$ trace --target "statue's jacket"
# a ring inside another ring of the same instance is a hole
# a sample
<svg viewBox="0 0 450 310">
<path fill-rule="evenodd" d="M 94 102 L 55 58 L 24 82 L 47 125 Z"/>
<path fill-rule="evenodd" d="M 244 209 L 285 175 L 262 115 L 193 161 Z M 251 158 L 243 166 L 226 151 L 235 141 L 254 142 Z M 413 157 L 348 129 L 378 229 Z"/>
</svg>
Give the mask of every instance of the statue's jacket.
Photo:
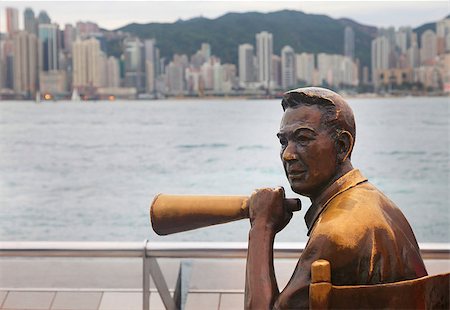
<svg viewBox="0 0 450 310">
<path fill-rule="evenodd" d="M 300 258 L 295 271 L 290 281 L 279 297 L 278 305 L 282 308 L 307 301 L 307 290 L 309 285 L 311 264 L 317 259 L 327 259 L 331 265 L 331 280 L 334 285 L 359 285 L 385 283 L 417 278 L 428 275 L 414 234 L 407 220 L 399 208 L 361 174 L 359 170 L 354 169 L 340 178 L 324 191 L 307 211 L 305 218 L 308 229 L 309 239 Z"/>
</svg>

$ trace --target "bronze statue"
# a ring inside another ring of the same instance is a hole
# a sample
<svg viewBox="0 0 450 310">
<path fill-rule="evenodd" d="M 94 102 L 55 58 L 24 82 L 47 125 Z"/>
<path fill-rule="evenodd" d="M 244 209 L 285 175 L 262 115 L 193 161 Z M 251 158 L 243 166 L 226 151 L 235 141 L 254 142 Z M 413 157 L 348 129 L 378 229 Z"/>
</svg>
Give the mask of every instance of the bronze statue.
<svg viewBox="0 0 450 310">
<path fill-rule="evenodd" d="M 305 216 L 309 239 L 292 276 L 286 287 L 280 293 L 275 277 L 273 259 L 273 246 L 275 235 L 287 225 L 293 213 L 283 206 L 284 192 L 283 188 L 256 190 L 249 199 L 250 228 L 246 271 L 245 304 L 246 309 L 291 309 L 308 308 L 308 294 L 311 277 L 311 263 L 323 258 L 331 263 L 331 278 L 336 285 L 356 285 L 385 283 L 417 278 L 427 275 L 416 239 L 410 226 L 403 214 L 387 197 L 370 183 L 351 163 L 351 155 L 355 140 L 355 124 L 352 110 L 342 97 L 333 91 L 321 88 L 300 88 L 285 93 L 282 102 L 284 113 L 278 135 L 281 146 L 281 159 L 292 190 L 301 195 L 309 197 L 312 203 Z"/>
</svg>

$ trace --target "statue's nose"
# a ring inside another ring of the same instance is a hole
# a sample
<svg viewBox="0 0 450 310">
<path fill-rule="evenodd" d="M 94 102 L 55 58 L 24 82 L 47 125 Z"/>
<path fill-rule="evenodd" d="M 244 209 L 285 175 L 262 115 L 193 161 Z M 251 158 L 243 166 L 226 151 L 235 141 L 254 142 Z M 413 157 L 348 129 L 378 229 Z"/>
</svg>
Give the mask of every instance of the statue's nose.
<svg viewBox="0 0 450 310">
<path fill-rule="evenodd" d="M 295 146 L 291 143 L 290 142 L 284 151 L 283 150 L 282 159 L 285 161 L 291 161 L 296 160 L 298 159 L 298 155 L 295 150 Z"/>
</svg>

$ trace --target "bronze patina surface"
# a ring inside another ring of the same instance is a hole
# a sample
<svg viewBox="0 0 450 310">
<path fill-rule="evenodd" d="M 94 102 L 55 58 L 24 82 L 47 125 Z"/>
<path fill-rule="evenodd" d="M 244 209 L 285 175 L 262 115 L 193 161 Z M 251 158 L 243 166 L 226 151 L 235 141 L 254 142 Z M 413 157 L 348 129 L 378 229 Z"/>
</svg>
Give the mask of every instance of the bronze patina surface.
<svg viewBox="0 0 450 310">
<path fill-rule="evenodd" d="M 245 305 L 247 309 L 293 309 L 308 308 L 308 296 L 311 277 L 311 263 L 323 258 L 331 263 L 331 279 L 335 285 L 359 285 L 385 283 L 417 278 L 427 275 L 413 231 L 401 211 L 382 193 L 369 182 L 351 163 L 351 155 L 355 141 L 356 133 L 353 113 L 350 107 L 340 95 L 327 89 L 313 87 L 296 89 L 285 93 L 282 103 L 284 113 L 278 135 L 281 146 L 281 159 L 292 190 L 301 195 L 309 197 L 312 203 L 305 216 L 309 239 L 292 276 L 286 287 L 280 293 L 275 277 L 273 261 L 273 245 L 276 234 L 284 228 L 292 217 L 292 212 L 283 207 L 284 190 L 280 188 L 255 190 L 249 201 L 250 226 L 246 278 Z"/>
</svg>

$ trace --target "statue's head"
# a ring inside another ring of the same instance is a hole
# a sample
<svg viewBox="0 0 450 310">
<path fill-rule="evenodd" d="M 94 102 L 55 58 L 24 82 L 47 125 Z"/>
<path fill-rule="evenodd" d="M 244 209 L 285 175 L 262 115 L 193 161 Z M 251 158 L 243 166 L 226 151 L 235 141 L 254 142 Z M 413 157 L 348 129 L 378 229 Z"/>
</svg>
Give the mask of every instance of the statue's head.
<svg viewBox="0 0 450 310">
<path fill-rule="evenodd" d="M 284 113 L 278 135 L 281 145 L 281 157 L 286 174 L 293 191 L 306 196 L 315 197 L 334 181 L 344 167 L 351 167 L 350 159 L 355 139 L 355 123 L 353 113 L 350 107 L 340 95 L 328 89 L 313 87 L 290 90 L 284 94 L 282 102 Z"/>
</svg>

